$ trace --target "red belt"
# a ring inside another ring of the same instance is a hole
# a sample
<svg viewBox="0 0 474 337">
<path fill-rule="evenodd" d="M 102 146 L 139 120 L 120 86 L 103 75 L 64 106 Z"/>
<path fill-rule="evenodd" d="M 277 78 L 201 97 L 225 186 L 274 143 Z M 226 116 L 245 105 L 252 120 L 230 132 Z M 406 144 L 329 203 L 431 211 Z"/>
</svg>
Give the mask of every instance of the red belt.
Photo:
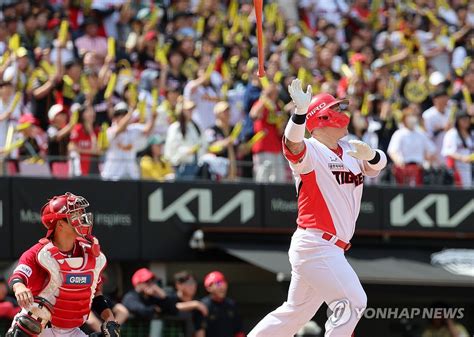
<svg viewBox="0 0 474 337">
<path fill-rule="evenodd" d="M 345 251 L 348 251 L 351 247 L 351 243 L 347 243 L 339 239 L 334 235 L 327 232 L 323 232 L 322 238 L 327 241 L 331 242 Z M 298 227 L 304 230 L 308 229 L 307 228 L 299 226 Z"/>
</svg>

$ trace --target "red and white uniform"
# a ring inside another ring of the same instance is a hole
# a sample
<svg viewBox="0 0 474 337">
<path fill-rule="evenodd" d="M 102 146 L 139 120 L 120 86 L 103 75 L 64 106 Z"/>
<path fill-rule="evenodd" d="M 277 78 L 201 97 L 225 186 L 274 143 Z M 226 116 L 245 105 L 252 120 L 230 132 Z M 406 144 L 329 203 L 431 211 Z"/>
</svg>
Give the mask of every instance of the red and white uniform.
<svg viewBox="0 0 474 337">
<path fill-rule="evenodd" d="M 63 253 L 47 239 L 43 239 L 38 243 L 23 253 L 16 268 L 10 278 L 21 278 L 26 286 L 32 291 L 33 296 L 43 297 L 53 305 L 51 328 L 46 328 L 40 335 L 41 337 L 50 336 L 85 336 L 78 328 L 86 321 L 91 310 L 91 303 L 97 289 L 101 284 L 101 274 L 106 265 L 106 257 L 98 250 L 92 249 L 91 244 L 84 239 L 78 237 L 71 255 Z"/>
<path fill-rule="evenodd" d="M 367 297 L 356 274 L 344 256 L 345 248 L 353 236 L 362 196 L 364 175 L 373 175 L 379 171 L 366 172 L 364 162 L 346 154 L 352 147 L 345 141 L 339 140 L 338 150 L 333 151 L 315 139 L 304 139 L 305 149 L 295 156 L 285 146 L 283 151 L 289 162 L 295 178 L 298 195 L 298 228 L 293 235 L 289 252 L 289 257 L 292 268 L 292 275 L 287 301 L 260 321 L 248 335 L 250 337 L 285 337 L 292 336 L 308 321 L 313 317 L 324 301 L 331 307 L 337 303 L 339 310 L 343 304 L 349 316 L 329 318 L 325 326 L 325 337 L 351 337 L 359 319 L 357 312 L 361 313 L 365 309 Z"/>
<path fill-rule="evenodd" d="M 343 241 L 349 242 L 353 236 L 356 222 L 360 208 L 365 170 L 362 162 L 343 152 L 351 150 L 351 146 L 345 141 L 338 141 L 340 156 L 314 138 L 305 140 L 305 151 L 295 156 L 284 147 L 284 153 L 289 161 L 295 179 L 298 195 L 298 216 L 297 223 L 299 227 L 318 229 L 336 236 Z"/>
</svg>

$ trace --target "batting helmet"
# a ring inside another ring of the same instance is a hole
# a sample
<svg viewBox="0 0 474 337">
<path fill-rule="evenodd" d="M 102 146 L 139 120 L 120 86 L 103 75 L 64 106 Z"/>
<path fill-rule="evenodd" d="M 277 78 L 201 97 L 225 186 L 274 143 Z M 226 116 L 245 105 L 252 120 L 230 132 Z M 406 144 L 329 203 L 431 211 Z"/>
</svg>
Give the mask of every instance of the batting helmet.
<svg viewBox="0 0 474 337">
<path fill-rule="evenodd" d="M 55 196 L 44 205 L 41 210 L 41 217 L 43 225 L 48 229 L 46 237 L 49 237 L 53 232 L 56 226 L 58 220 L 64 219 L 75 229 L 76 233 L 82 237 L 84 237 L 91 234 L 93 222 L 92 221 L 92 213 L 86 213 L 85 208 L 89 206 L 88 200 L 80 196 L 77 196 L 67 191 L 64 195 Z"/>
<path fill-rule="evenodd" d="M 350 119 L 349 115 L 345 112 L 348 107 L 348 100 L 338 100 L 331 95 L 326 93 L 322 93 L 315 96 L 314 97 L 311 102 L 308 109 L 306 124 L 307 129 L 311 132 L 315 128 L 329 127 L 338 128 L 346 127 L 349 123 Z"/>
</svg>

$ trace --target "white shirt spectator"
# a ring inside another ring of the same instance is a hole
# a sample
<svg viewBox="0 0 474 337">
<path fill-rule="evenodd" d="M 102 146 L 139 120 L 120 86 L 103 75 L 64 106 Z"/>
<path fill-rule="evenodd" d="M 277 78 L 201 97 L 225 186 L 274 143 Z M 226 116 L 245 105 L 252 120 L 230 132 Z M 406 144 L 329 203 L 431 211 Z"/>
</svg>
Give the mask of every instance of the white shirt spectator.
<svg viewBox="0 0 474 337">
<path fill-rule="evenodd" d="M 234 125 L 238 122 L 243 120 L 245 116 L 244 108 L 243 106 L 243 102 L 245 91 L 245 86 L 239 84 L 234 88 L 228 91 L 227 95 L 230 108 L 231 115 L 229 124 Z"/>
<path fill-rule="evenodd" d="M 213 112 L 215 104 L 218 102 L 219 96 L 215 89 L 211 86 L 207 86 L 199 85 L 192 93 L 192 81 L 185 86 L 184 91 L 184 98 L 188 100 L 193 101 L 196 105 L 193 115 L 193 119 L 197 124 L 202 131 L 214 125 L 215 123 L 215 117 Z"/>
<path fill-rule="evenodd" d="M 457 129 L 453 128 L 446 132 L 443 142 L 442 155 L 447 157 L 454 154 L 465 155 L 470 155 L 474 150 L 474 142 L 472 137 L 465 140 L 465 147 Z M 455 170 L 459 173 L 462 186 L 465 187 L 472 187 L 472 163 L 465 163 L 459 160 L 455 160 Z"/>
<path fill-rule="evenodd" d="M 127 126 L 126 130 L 115 136 L 117 125 L 112 125 L 107 131 L 107 137 L 109 141 L 109 147 L 107 151 L 104 166 L 102 172 L 102 178 L 112 180 L 127 179 L 139 179 L 140 175 L 140 172 L 136 157 L 137 153 L 141 148 L 146 138 L 144 131 L 145 125 L 136 123 Z"/>
<path fill-rule="evenodd" d="M 341 25 L 343 21 L 343 15 L 348 14 L 350 9 L 350 8 L 345 0 L 300 0 L 300 7 L 305 9 L 305 13 L 309 16 L 311 26 L 315 26 L 318 18 L 324 18 L 326 21 L 335 25 L 338 27 L 338 35 L 337 33 L 338 42 L 342 43 L 345 42 L 345 36 L 344 31 Z"/>
<path fill-rule="evenodd" d="M 66 48 L 61 49 L 61 64 L 64 65 L 69 62 L 74 60 L 75 56 L 74 55 L 74 46 L 72 41 L 68 41 L 66 45 Z M 53 43 L 53 48 L 51 49 L 50 60 L 51 64 L 56 64 L 56 62 L 58 55 L 57 41 L 56 39 Z"/>
<path fill-rule="evenodd" d="M 427 132 L 429 136 L 436 146 L 436 148 L 438 155 L 438 162 L 440 163 L 444 162 L 444 157 L 440 154 L 443 146 L 443 139 L 445 135 L 445 131 L 438 131 L 441 129 L 445 129 L 449 123 L 449 117 L 447 112 L 442 112 L 438 111 L 436 107 L 432 105 L 432 107 L 423 112 L 422 117 L 424 121 L 424 125 Z"/>
<path fill-rule="evenodd" d="M 390 141 L 387 152 L 392 158 L 393 154 L 402 160 L 404 164 L 413 163 L 421 165 L 424 163 L 426 153 L 427 154 L 435 154 L 436 148 L 432 141 L 423 133 L 417 129 L 413 130 L 403 127 L 396 131 L 393 135 Z"/>
<path fill-rule="evenodd" d="M 465 60 L 467 56 L 467 52 L 464 46 L 459 46 L 455 48 L 453 52 L 451 66 L 452 64 L 453 69 L 461 68 L 464 64 Z"/>
<path fill-rule="evenodd" d="M 168 129 L 164 150 L 164 156 L 174 166 L 178 166 L 181 164 L 189 164 L 198 163 L 195 161 L 207 152 L 207 144 L 203 135 L 199 133 L 193 123 L 187 123 L 186 128 L 186 135 L 184 138 L 181 132 L 179 122 L 173 122 Z M 201 145 L 196 155 L 189 152 L 195 145 Z"/>
<path fill-rule="evenodd" d="M 8 129 L 10 125 L 15 126 L 18 119 L 21 115 L 21 97 L 19 102 L 16 106 L 9 117 L 0 121 L 0 148 L 4 148 Z M 1 116 L 12 108 L 13 103 L 15 95 L 12 95 L 8 101 L 4 102 L 0 98 L 0 116 Z"/>
<path fill-rule="evenodd" d="M 446 49 L 435 56 L 428 59 L 429 65 L 437 71 L 441 72 L 446 78 L 450 73 L 450 54 L 446 50 L 449 46 L 449 37 L 445 36 L 433 36 L 433 33 L 420 30 L 416 31 L 416 35 L 419 40 L 422 53 L 426 55 L 436 48 L 442 47 Z"/>
</svg>

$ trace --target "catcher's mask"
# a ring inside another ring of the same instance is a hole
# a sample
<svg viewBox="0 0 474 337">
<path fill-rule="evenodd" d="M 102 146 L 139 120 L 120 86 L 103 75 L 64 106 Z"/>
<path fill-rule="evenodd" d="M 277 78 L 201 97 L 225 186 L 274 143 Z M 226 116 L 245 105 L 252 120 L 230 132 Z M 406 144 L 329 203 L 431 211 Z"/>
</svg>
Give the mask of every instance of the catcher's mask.
<svg viewBox="0 0 474 337">
<path fill-rule="evenodd" d="M 84 237 L 92 233 L 93 219 L 92 213 L 86 213 L 84 209 L 90 205 L 87 200 L 81 196 L 77 196 L 67 191 L 64 195 L 55 196 L 44 205 L 41 210 L 41 217 L 43 225 L 48 229 L 46 237 L 49 237 L 54 231 L 58 220 L 64 219 L 71 225 L 79 236 Z"/>
</svg>

